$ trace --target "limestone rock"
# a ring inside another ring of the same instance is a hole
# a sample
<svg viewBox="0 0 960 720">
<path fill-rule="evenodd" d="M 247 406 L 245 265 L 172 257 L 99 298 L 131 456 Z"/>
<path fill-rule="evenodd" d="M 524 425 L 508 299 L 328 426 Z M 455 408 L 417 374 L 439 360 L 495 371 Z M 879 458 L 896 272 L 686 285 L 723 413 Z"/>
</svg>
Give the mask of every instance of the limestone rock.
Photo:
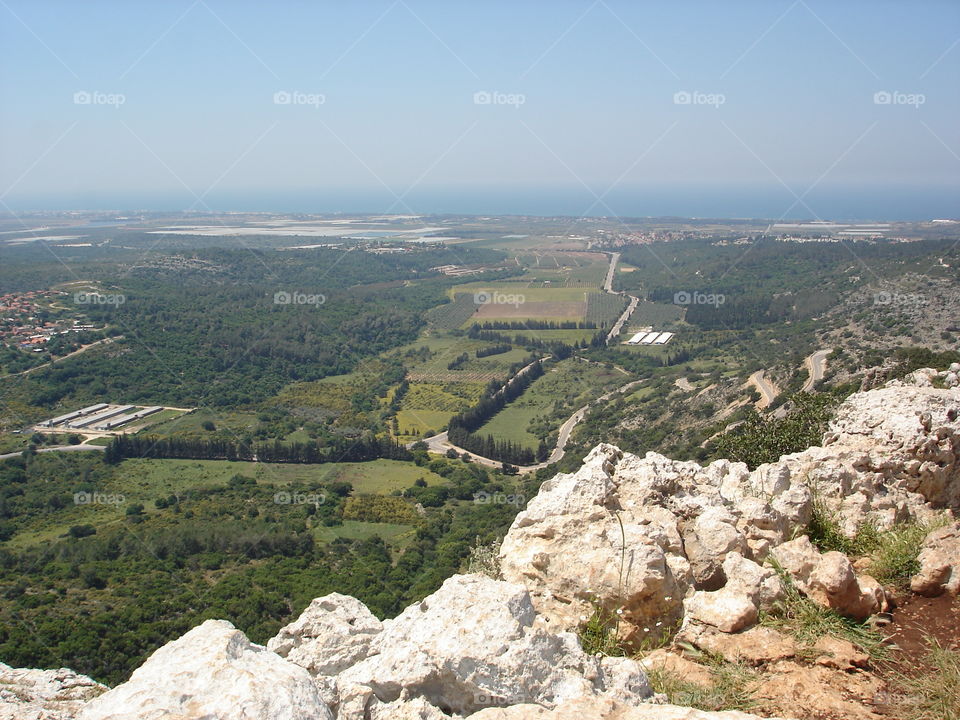
<svg viewBox="0 0 960 720">
<path fill-rule="evenodd" d="M 71 720 L 86 702 L 108 690 L 107 686 L 67 669 L 48 670 L 12 668 L 0 662 L 0 720 Z"/>
<path fill-rule="evenodd" d="M 357 599 L 337 593 L 333 593 L 323 597 L 314 599 L 297 619 L 280 630 L 278 634 L 267 643 L 268 649 L 307 669 L 311 674 L 333 676 L 367 657 L 372 639 L 383 629 L 381 622 Z"/>
<path fill-rule="evenodd" d="M 814 644 L 814 649 L 824 653 L 815 661 L 820 665 L 846 671 L 867 667 L 869 663 L 869 656 L 856 648 L 853 644 L 846 640 L 830 636 L 823 636 Z"/>
<path fill-rule="evenodd" d="M 272 720 L 280 717 L 292 720 L 332 720 L 333 716 L 320 698 L 312 679 L 307 671 L 260 646 L 254 645 L 227 621 L 209 620 L 156 651 L 131 676 L 129 680 L 88 703 L 79 714 L 78 720 L 168 720 L 172 718 L 215 720 Z"/>
<path fill-rule="evenodd" d="M 769 627 L 755 626 L 741 633 L 727 634 L 709 626 L 689 624 L 677 636 L 677 642 L 684 642 L 711 653 L 721 656 L 729 662 L 740 662 L 755 666 L 763 665 L 794 657 L 797 653 L 797 648 L 793 639 Z"/>
<path fill-rule="evenodd" d="M 674 514 L 654 505 L 645 506 L 616 495 L 617 488 L 612 472 L 621 455 L 613 446 L 600 445 L 589 454 L 581 468 L 575 474 L 559 475 L 543 484 L 539 493 L 516 518 L 500 549 L 501 572 L 505 580 L 526 585 L 537 610 L 556 631 L 577 629 L 583 616 L 590 616 L 598 599 L 609 610 L 622 609 L 624 620 L 634 627 L 652 626 L 657 621 L 678 621 L 682 612 L 682 599 L 691 583 L 689 563 L 682 555 L 682 543 Z M 634 489 L 639 494 L 658 495 L 665 486 L 668 490 L 672 481 L 656 470 L 655 463 L 646 463 Z M 644 480 L 656 483 L 655 487 L 644 487 Z"/>
<path fill-rule="evenodd" d="M 707 508 L 692 521 L 684 532 L 684 549 L 692 570 L 696 587 L 705 590 L 716 590 L 723 586 L 726 579 L 722 567 L 723 560 L 729 553 L 746 551 L 747 547 L 746 537 L 736 528 L 737 518 L 726 508 L 714 506 Z"/>
<path fill-rule="evenodd" d="M 945 591 L 955 595 L 960 593 L 960 521 L 929 532 L 925 539 L 918 557 L 920 570 L 911 580 L 911 589 L 920 594 L 931 596 L 939 595 Z"/>
<path fill-rule="evenodd" d="M 695 621 L 715 627 L 722 632 L 733 633 L 743 629 L 755 623 L 758 615 L 757 607 L 748 596 L 725 587 L 718 591 L 698 591 L 685 601 L 686 616 L 688 620 Z"/>
<path fill-rule="evenodd" d="M 447 713 L 465 714 L 486 707 L 534 702 L 551 707 L 579 697 L 603 694 L 636 703 L 652 695 L 640 666 L 630 659 L 604 663 L 585 654 L 574 634 L 549 632 L 533 625 L 536 614 L 526 588 L 479 575 L 458 575 L 448 579 L 438 591 L 410 607 L 387 625 L 371 644 L 371 656 L 338 675 L 338 684 L 369 686 L 380 702 L 389 703 L 401 698 L 420 698 Z"/>
<path fill-rule="evenodd" d="M 730 552 L 723 562 L 723 570 L 727 580 L 725 588 L 747 596 L 751 599 L 758 608 L 769 607 L 783 596 L 783 589 L 778 576 L 772 568 L 761 566 L 736 552 Z"/>
<path fill-rule="evenodd" d="M 806 535 L 772 549 L 772 556 L 792 576 L 799 589 L 815 601 L 845 616 L 860 620 L 864 620 L 873 614 L 887 610 L 889 606 L 887 594 L 875 579 L 869 576 L 856 574 L 848 558 L 840 552 L 829 552 L 822 555 L 814 547 Z"/>
<path fill-rule="evenodd" d="M 390 703 L 383 703 L 375 700 L 369 708 L 368 720 L 449 720 L 449 716 L 443 713 L 438 709 L 422 699 L 416 698 L 409 700 L 399 699 Z"/>
</svg>

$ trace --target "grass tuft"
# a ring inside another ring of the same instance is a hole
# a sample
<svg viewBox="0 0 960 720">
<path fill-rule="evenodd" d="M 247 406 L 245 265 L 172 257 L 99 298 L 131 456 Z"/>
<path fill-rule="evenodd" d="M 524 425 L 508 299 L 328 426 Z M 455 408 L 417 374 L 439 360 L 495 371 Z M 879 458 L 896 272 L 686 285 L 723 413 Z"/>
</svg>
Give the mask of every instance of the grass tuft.
<svg viewBox="0 0 960 720">
<path fill-rule="evenodd" d="M 710 653 L 698 653 L 698 657 L 710 670 L 712 682 L 708 687 L 687 680 L 678 673 L 662 668 L 646 670 L 649 681 L 654 692 L 665 694 L 671 704 L 712 712 L 732 710 L 749 711 L 756 706 L 754 694 L 756 688 L 757 672 L 743 664 L 728 662 L 721 657 Z"/>
<path fill-rule="evenodd" d="M 928 533 L 940 526 L 943 522 L 933 523 L 906 522 L 897 524 L 888 530 L 880 530 L 872 521 L 860 524 L 853 538 L 849 538 L 842 532 L 835 513 L 831 513 L 822 500 L 814 493 L 812 518 L 806 530 L 811 541 L 821 552 L 838 551 L 848 555 L 868 558 L 870 562 L 870 575 L 884 585 L 903 590 L 909 586 L 910 578 L 920 570 L 918 557 L 923 541 Z"/>
<path fill-rule="evenodd" d="M 960 720 L 960 652 L 944 648 L 935 641 L 931 640 L 931 648 L 926 659 L 929 667 L 926 671 L 908 675 L 902 673 L 899 679 L 906 694 L 901 703 L 904 720 Z"/>
<path fill-rule="evenodd" d="M 781 568 L 775 566 L 784 589 L 784 597 L 767 610 L 761 611 L 760 623 L 791 635 L 799 642 L 809 648 L 821 637 L 829 635 L 848 640 L 876 660 L 885 660 L 889 655 L 889 650 L 882 635 L 870 626 L 846 618 L 804 596 L 796 586 L 791 576 Z"/>
</svg>

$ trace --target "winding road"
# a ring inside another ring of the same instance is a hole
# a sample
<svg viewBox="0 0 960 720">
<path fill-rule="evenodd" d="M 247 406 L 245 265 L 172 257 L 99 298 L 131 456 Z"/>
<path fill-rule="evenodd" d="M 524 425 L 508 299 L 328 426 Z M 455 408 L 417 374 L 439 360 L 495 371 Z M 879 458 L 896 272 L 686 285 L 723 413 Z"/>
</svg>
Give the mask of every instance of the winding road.
<svg viewBox="0 0 960 720">
<path fill-rule="evenodd" d="M 808 392 L 812 391 L 817 382 L 823 379 L 826 368 L 826 362 L 827 356 L 833 351 L 830 349 L 822 349 L 805 358 L 804 364 L 808 371 L 809 376 L 802 388 L 802 392 Z"/>
<path fill-rule="evenodd" d="M 576 425 L 583 420 L 587 413 L 594 405 L 604 402 L 617 394 L 624 393 L 646 380 L 635 380 L 608 392 L 583 406 L 574 412 L 559 428 L 557 441 L 546 461 L 537 464 L 516 466 L 521 474 L 532 472 L 546 467 L 562 459 L 565 453 L 565 447 Z M 447 433 L 444 432 L 421 440 L 427 445 L 428 451 L 438 454 L 444 454 L 451 449 L 461 455 L 466 454 L 476 463 L 492 467 L 501 467 L 503 462 L 477 455 L 452 444 L 447 440 Z M 416 443 L 408 443 L 407 448 L 411 447 Z"/>
<path fill-rule="evenodd" d="M 761 399 L 755 404 L 761 409 L 768 407 L 776 398 L 780 391 L 774 384 L 766 379 L 764 370 L 759 370 L 752 374 L 749 378 L 746 384 L 754 386 L 761 395 Z"/>
</svg>

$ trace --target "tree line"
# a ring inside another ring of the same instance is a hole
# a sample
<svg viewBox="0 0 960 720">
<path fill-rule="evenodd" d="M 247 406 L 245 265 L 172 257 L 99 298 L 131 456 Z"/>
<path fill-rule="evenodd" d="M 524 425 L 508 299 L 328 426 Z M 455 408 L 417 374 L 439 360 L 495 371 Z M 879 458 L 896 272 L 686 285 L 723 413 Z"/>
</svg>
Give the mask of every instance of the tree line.
<svg viewBox="0 0 960 720">
<path fill-rule="evenodd" d="M 104 460 L 109 464 L 115 464 L 126 458 L 160 458 L 247 461 L 282 463 L 317 464 L 329 462 L 362 462 L 380 459 L 410 460 L 412 456 L 408 450 L 389 437 L 378 438 L 369 434 L 357 439 L 336 438 L 325 444 L 318 441 L 285 443 L 278 440 L 267 443 L 252 444 L 221 438 L 181 437 L 159 437 L 147 435 L 121 435 L 114 437 L 105 449 Z"/>
<path fill-rule="evenodd" d="M 505 440 L 499 441 L 489 435 L 481 436 L 473 434 L 509 403 L 521 396 L 533 382 L 544 374 L 543 360 L 537 360 L 524 371 L 517 374 L 502 388 L 486 394 L 472 407 L 454 416 L 448 423 L 447 437 L 451 443 L 479 455 L 511 464 L 525 465 L 532 464 L 537 458 L 537 453 L 517 443 Z M 545 448 L 545 444 L 541 442 L 541 453 Z"/>
</svg>

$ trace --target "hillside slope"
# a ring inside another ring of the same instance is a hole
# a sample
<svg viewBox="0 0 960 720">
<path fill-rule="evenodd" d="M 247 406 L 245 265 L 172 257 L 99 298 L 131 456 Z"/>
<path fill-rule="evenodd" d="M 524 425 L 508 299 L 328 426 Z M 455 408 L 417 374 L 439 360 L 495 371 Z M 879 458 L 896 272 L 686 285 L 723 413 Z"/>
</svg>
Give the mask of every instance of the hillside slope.
<svg viewBox="0 0 960 720">
<path fill-rule="evenodd" d="M 116 720 L 120 718 L 336 718 L 340 720 L 469 717 L 479 720 L 536 718 L 739 719 L 758 717 L 740 712 L 708 712 L 664 704 L 666 697 L 653 691 L 667 668 L 694 679 L 705 667 L 676 651 L 686 649 L 693 658 L 722 658 L 736 668 L 763 667 L 752 676 L 759 713 L 786 707 L 785 715 L 828 717 L 876 718 L 873 698 L 884 692 L 881 679 L 861 670 L 872 663 L 864 647 L 841 637 L 802 638 L 771 622 L 785 606 L 813 608 L 824 618 L 847 618 L 834 627 L 871 629 L 894 608 L 897 589 L 878 563 L 827 548 L 827 540 L 843 547 L 870 532 L 876 539 L 904 527 L 931 529 L 905 580 L 914 592 L 933 596 L 960 591 L 960 390 L 948 374 L 922 370 L 884 387 L 852 395 L 840 408 L 822 444 L 751 471 L 743 464 L 721 460 L 704 467 L 650 453 L 641 458 L 609 445 L 596 446 L 576 473 L 554 476 L 517 517 L 499 549 L 499 570 L 450 577 L 438 591 L 383 623 L 356 599 L 335 593 L 316 600 L 264 647 L 255 645 L 229 623 L 211 619 L 157 651 L 126 682 L 111 690 L 67 671 L 0 670 L 0 718 L 48 718 L 62 720 Z"/>
</svg>

